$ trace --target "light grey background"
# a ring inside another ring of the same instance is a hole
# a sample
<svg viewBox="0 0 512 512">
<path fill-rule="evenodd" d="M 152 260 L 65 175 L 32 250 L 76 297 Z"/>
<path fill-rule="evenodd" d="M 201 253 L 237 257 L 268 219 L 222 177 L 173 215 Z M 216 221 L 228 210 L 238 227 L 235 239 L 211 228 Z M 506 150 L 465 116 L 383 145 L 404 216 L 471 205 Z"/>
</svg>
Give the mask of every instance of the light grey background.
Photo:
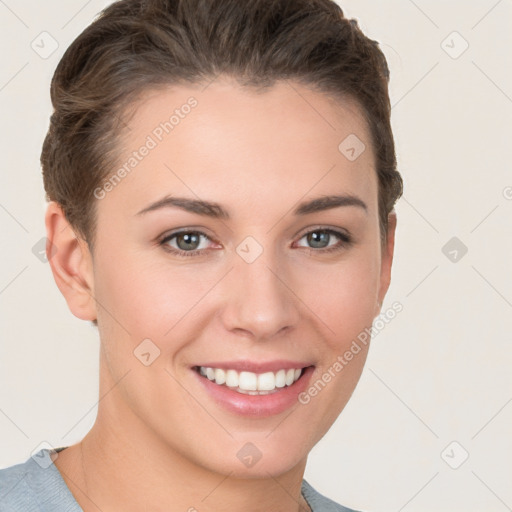
<svg viewBox="0 0 512 512">
<path fill-rule="evenodd" d="M 404 310 L 375 337 L 364 373 L 352 399 L 338 421 L 311 454 L 305 477 L 322 493 L 351 507 L 371 511 L 512 511 L 512 378 L 510 368 L 512 356 L 512 63 L 512 1 L 339 0 L 347 15 L 357 18 L 366 34 L 380 42 L 391 66 L 391 98 L 399 167 L 405 182 L 404 196 L 397 205 L 398 223 L 393 279 L 383 310 L 399 300 Z M 71 315 L 55 284 L 48 265 L 40 261 L 31 250 L 45 234 L 43 216 L 46 208 L 38 158 L 50 115 L 49 84 L 55 66 L 67 47 L 108 1 L 0 0 L 2 63 L 0 71 L 1 139 L 0 209 L 1 243 L 0 290 L 0 398 L 1 468 L 25 460 L 44 440 L 56 447 L 79 441 L 94 423 L 98 398 L 98 340 L 95 328 Z M 39 56 L 52 49 L 52 38 L 59 44 L 54 54 Z M 459 245 L 442 249 L 453 236 Z M 463 256 L 460 243 L 468 248 Z M 470 457 L 456 469 L 465 456 Z"/>
</svg>

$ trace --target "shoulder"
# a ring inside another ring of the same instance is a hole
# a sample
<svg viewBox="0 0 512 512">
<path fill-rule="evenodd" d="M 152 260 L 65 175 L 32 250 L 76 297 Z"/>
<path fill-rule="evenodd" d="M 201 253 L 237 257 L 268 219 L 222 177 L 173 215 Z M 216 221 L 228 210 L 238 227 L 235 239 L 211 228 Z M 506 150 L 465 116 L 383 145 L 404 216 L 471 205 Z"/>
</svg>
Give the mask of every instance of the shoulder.
<svg viewBox="0 0 512 512">
<path fill-rule="evenodd" d="M 0 512 L 78 512 L 82 510 L 67 487 L 52 459 L 52 450 L 42 449 L 24 462 L 5 468 L 0 470 Z"/>
<path fill-rule="evenodd" d="M 30 507 L 29 502 L 31 491 L 27 484 L 25 477 L 28 467 L 27 462 L 5 468 L 0 470 L 0 511 L 3 512 L 19 510 L 38 510 Z"/>
<path fill-rule="evenodd" d="M 357 511 L 343 506 L 322 495 L 318 492 L 305 480 L 302 481 L 302 493 L 312 510 L 312 512 L 357 512 Z"/>
</svg>

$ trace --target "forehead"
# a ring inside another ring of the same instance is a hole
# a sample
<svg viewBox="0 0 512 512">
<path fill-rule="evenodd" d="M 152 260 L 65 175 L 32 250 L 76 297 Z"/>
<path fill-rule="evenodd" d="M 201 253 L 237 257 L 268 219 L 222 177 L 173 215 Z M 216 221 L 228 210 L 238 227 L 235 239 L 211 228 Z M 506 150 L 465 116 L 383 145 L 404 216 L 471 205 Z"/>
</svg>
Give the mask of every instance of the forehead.
<svg viewBox="0 0 512 512">
<path fill-rule="evenodd" d="M 376 200 L 377 184 L 369 130 L 359 106 L 353 101 L 336 101 L 293 82 L 279 82 L 263 92 L 245 88 L 227 80 L 218 79 L 207 86 L 174 86 L 148 91 L 134 104 L 127 118 L 128 128 L 121 139 L 119 157 L 114 173 L 123 168 L 122 178 L 109 195 L 110 201 L 122 198 L 134 208 L 161 195 L 177 193 L 231 203 L 238 198 L 242 204 L 265 200 L 275 201 L 277 193 L 282 202 L 291 205 L 310 192 L 314 195 L 338 192 L 353 192 Z"/>
</svg>

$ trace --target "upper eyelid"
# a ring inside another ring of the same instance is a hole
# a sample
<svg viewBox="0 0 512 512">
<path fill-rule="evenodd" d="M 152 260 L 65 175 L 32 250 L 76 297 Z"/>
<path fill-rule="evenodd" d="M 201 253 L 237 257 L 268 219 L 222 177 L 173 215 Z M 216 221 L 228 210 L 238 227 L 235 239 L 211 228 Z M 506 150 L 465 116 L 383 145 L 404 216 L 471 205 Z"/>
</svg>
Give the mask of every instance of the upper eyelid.
<svg viewBox="0 0 512 512">
<path fill-rule="evenodd" d="M 354 238 L 352 234 L 347 230 L 343 228 L 326 226 L 312 226 L 314 227 L 309 227 L 304 231 L 300 231 L 294 236 L 294 240 L 299 240 L 310 233 L 317 231 L 325 231 L 331 234 L 333 234 L 340 239 L 340 242 L 346 244 L 354 242 Z M 318 249 L 319 252 L 323 249 Z"/>
<path fill-rule="evenodd" d="M 161 241 L 177 236 L 181 234 L 192 233 L 197 233 L 206 237 L 210 239 L 211 240 L 213 240 L 212 236 L 205 232 L 201 229 L 191 228 L 187 228 L 183 229 L 181 228 L 175 231 L 167 232 L 157 238 Z"/>
<path fill-rule="evenodd" d="M 343 228 L 339 227 L 334 227 L 326 226 L 318 225 L 320 226 L 316 226 L 305 228 L 305 231 L 300 231 L 294 236 L 299 236 L 299 233 L 301 237 L 306 235 L 309 233 L 316 231 L 326 231 L 330 232 L 343 234 L 349 237 L 351 237 L 351 235 L 349 231 Z"/>
<path fill-rule="evenodd" d="M 308 247 L 303 247 L 306 249 L 312 250 L 316 252 L 328 251 L 331 248 L 337 246 L 348 246 L 354 244 L 354 239 L 352 235 L 348 232 L 344 230 L 340 229 L 326 228 L 313 228 L 301 234 L 300 236 L 296 237 L 296 241 L 299 241 L 310 233 L 317 231 L 324 231 L 338 238 L 338 242 L 332 246 L 323 248 L 316 249 Z"/>
<path fill-rule="evenodd" d="M 158 238 L 158 242 L 160 245 L 164 245 L 172 240 L 176 237 L 182 234 L 195 233 L 205 237 L 211 242 L 215 243 L 215 240 L 210 236 L 202 231 L 198 230 L 190 229 L 185 230 L 180 230 L 166 234 Z M 205 249 L 194 249 L 200 252 Z M 193 252 L 195 250 L 191 250 L 186 252 Z"/>
</svg>

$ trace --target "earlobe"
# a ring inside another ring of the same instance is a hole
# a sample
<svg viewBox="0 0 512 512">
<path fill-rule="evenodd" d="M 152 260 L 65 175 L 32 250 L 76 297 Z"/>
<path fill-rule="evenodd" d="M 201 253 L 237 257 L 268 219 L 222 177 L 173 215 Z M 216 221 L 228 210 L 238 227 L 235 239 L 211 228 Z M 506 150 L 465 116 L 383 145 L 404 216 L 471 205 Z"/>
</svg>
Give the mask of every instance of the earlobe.
<svg viewBox="0 0 512 512">
<path fill-rule="evenodd" d="M 377 315 L 380 313 L 381 307 L 390 284 L 391 278 L 391 271 L 394 253 L 395 235 L 397 220 L 396 212 L 393 210 L 389 213 L 388 218 L 387 243 L 383 248 L 381 260 L 381 268 L 380 283 L 377 306 L 376 304 Z"/>
<path fill-rule="evenodd" d="M 92 259 L 87 242 L 76 235 L 66 218 L 62 209 L 56 202 L 50 202 L 46 210 L 45 220 L 48 243 L 47 244 L 47 256 L 56 284 L 63 295 L 72 313 L 80 319 L 92 321 L 96 319 L 96 304 L 94 298 L 94 287 Z"/>
</svg>

